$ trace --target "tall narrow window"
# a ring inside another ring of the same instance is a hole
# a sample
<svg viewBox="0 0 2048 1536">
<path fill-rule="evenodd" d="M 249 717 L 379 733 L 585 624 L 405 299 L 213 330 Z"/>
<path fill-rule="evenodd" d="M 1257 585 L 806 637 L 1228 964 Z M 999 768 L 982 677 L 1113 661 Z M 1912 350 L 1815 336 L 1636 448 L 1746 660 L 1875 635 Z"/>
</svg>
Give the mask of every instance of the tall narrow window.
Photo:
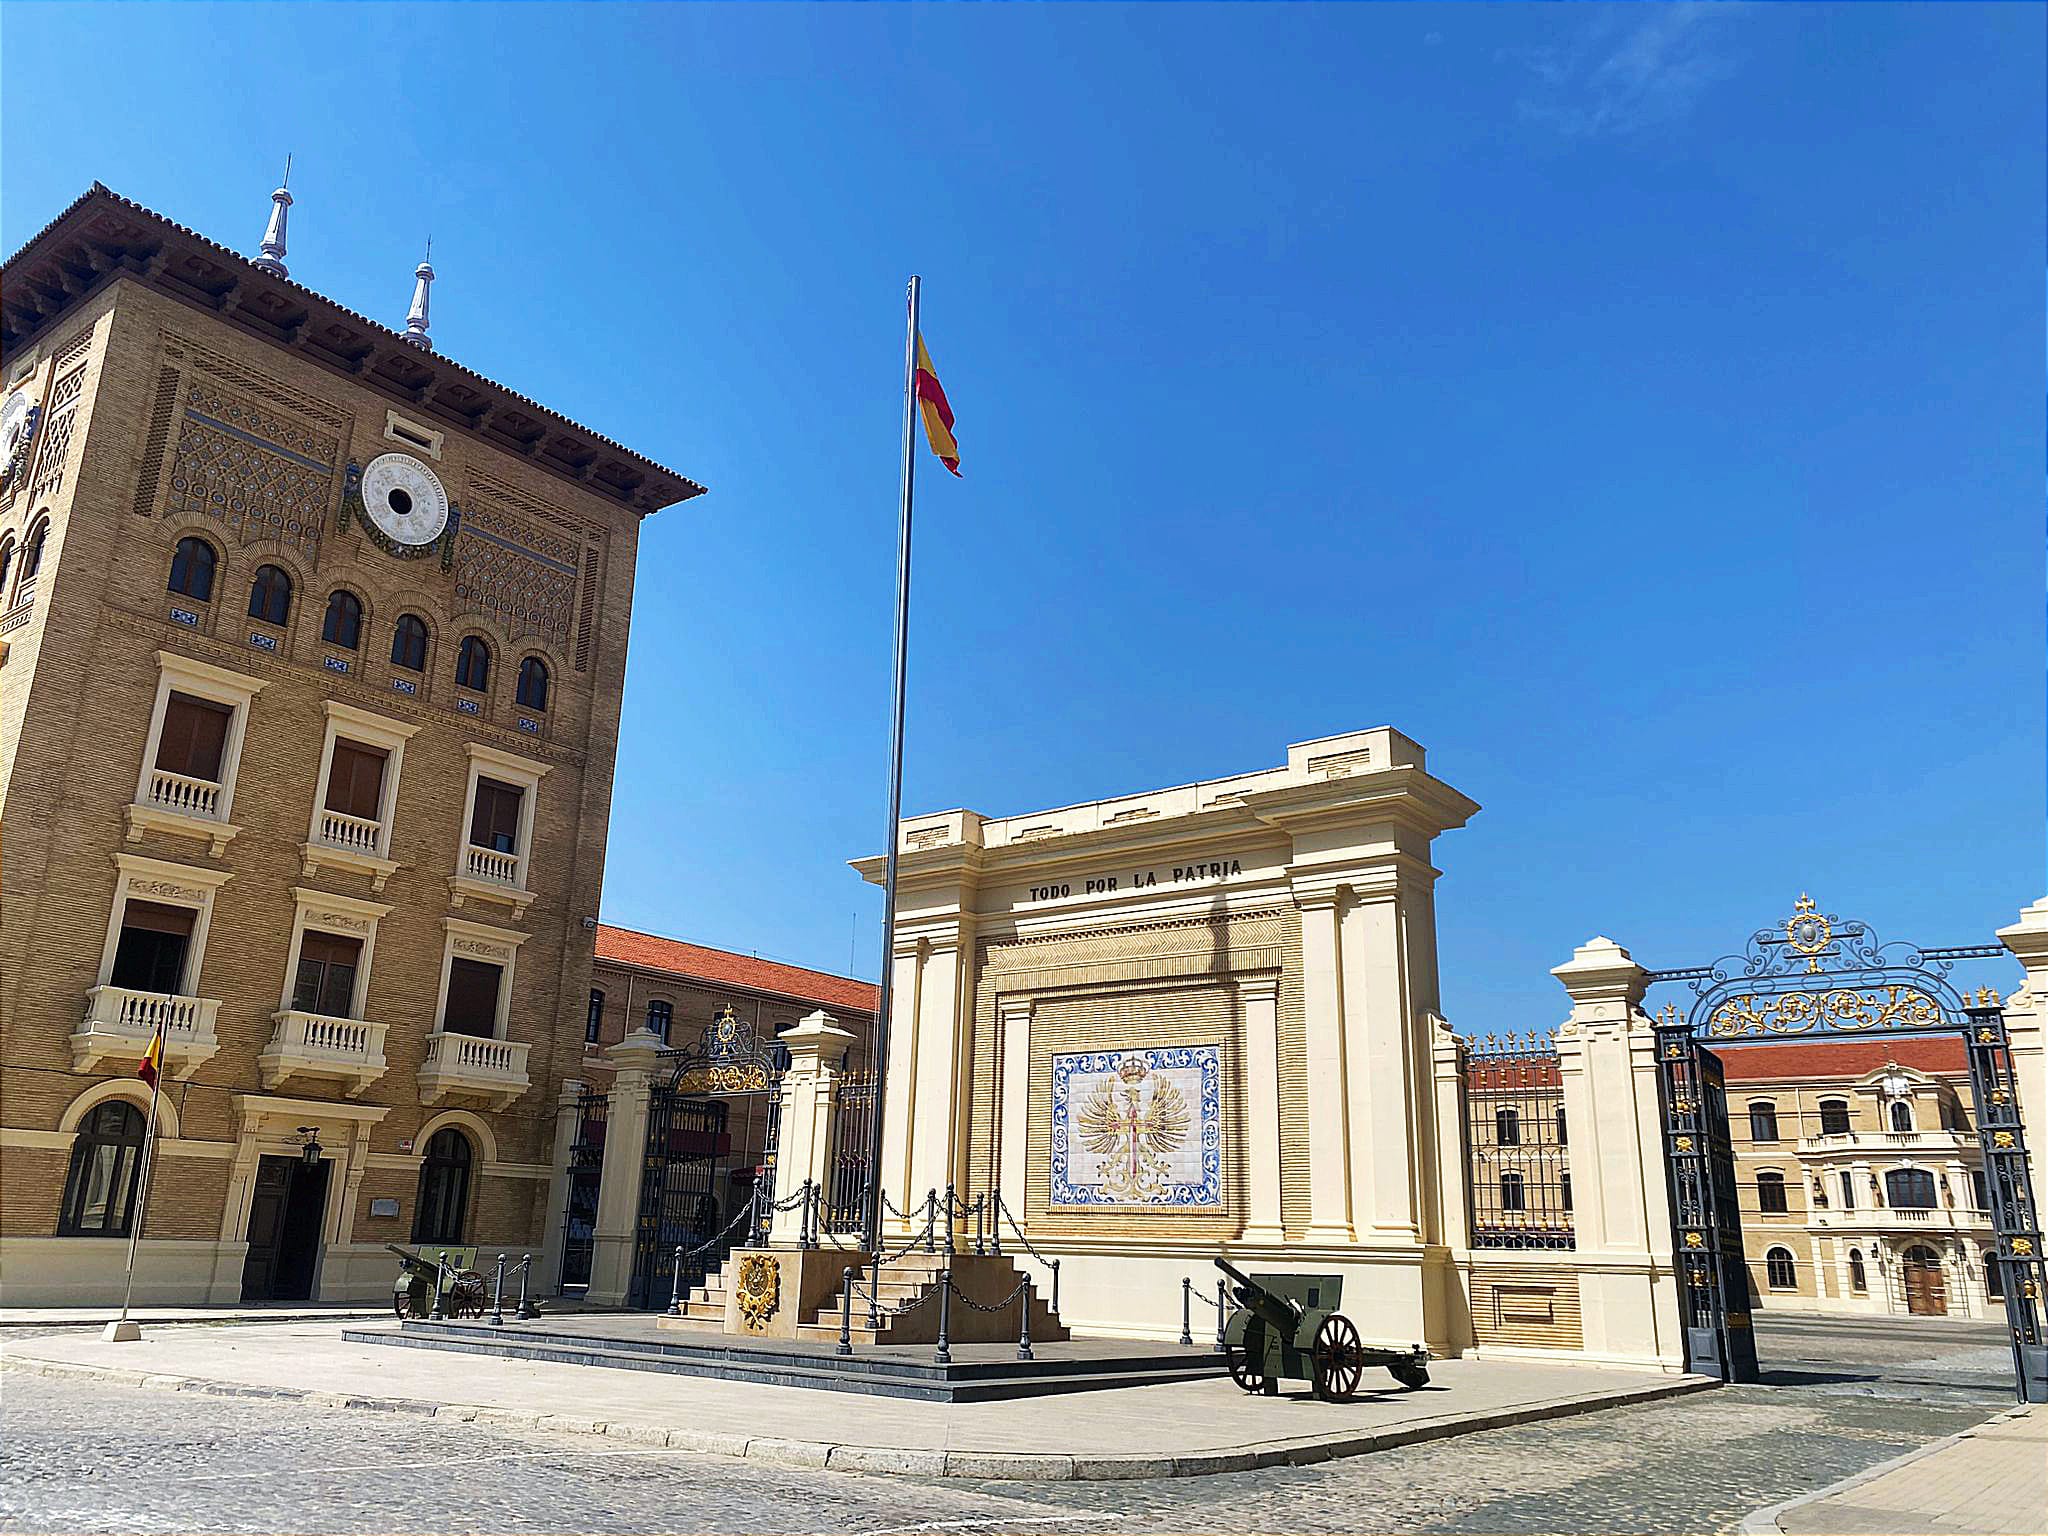
<svg viewBox="0 0 2048 1536">
<path fill-rule="evenodd" d="M 1841 1205 L 1844 1212 L 1854 1211 L 1857 1207 L 1856 1190 L 1856 1179 L 1853 1172 L 1844 1170 L 1839 1175 Z"/>
<path fill-rule="evenodd" d="M 345 589 L 338 589 L 331 594 L 323 621 L 322 634 L 323 641 L 341 648 L 353 650 L 359 648 L 363 609 L 360 599 Z"/>
<path fill-rule="evenodd" d="M 1573 1208 L 1572 1189 L 1572 1178 L 1570 1172 L 1560 1172 L 1560 1187 L 1563 1209 L 1569 1213 Z"/>
<path fill-rule="evenodd" d="M 668 1043 L 672 1024 L 672 1004 L 665 1000 L 655 999 L 648 1002 L 646 1013 L 646 1030 L 660 1037 L 664 1043 Z"/>
<path fill-rule="evenodd" d="M 1516 1108 L 1504 1107 L 1496 1110 L 1495 1115 L 1497 1144 L 1504 1146 L 1520 1145 L 1521 1140 L 1520 1116 Z"/>
<path fill-rule="evenodd" d="M 309 930 L 303 934 L 293 996 L 294 1010 L 344 1018 L 353 1016 L 354 987 L 362 947 L 357 939 Z"/>
<path fill-rule="evenodd" d="M 1766 1143 L 1778 1141 L 1778 1124 L 1775 1103 L 1767 1101 L 1752 1103 L 1749 1107 L 1750 1138 L 1752 1142 Z"/>
<path fill-rule="evenodd" d="M 1990 1299 L 2002 1299 L 2004 1295 L 2002 1268 L 1996 1249 L 1985 1249 L 1982 1258 L 1987 1295 Z"/>
<path fill-rule="evenodd" d="M 1557 1142 L 1559 1146 L 1568 1145 L 1567 1120 L 1566 1108 L 1560 1103 L 1555 1112 L 1555 1121 Z"/>
<path fill-rule="evenodd" d="M 1510 1171 L 1499 1175 L 1501 1210 L 1508 1212 L 1520 1212 L 1526 1209 L 1524 1174 Z"/>
<path fill-rule="evenodd" d="M 196 921 L 196 912 L 190 908 L 130 899 L 125 905 L 109 981 L 113 987 L 172 996 L 181 993 L 186 959 Z"/>
<path fill-rule="evenodd" d="M 470 840 L 472 845 L 508 855 L 516 853 L 523 791 L 519 788 L 490 778 L 479 777 L 476 786 Z"/>
<path fill-rule="evenodd" d="M 248 611 L 249 617 L 281 626 L 288 621 L 293 586 L 289 574 L 276 564 L 265 564 L 258 569 L 252 582 Z"/>
<path fill-rule="evenodd" d="M 429 1139 L 423 1158 L 416 1201 L 413 1242 L 455 1244 L 462 1242 L 473 1153 L 467 1137 L 452 1127 L 445 1127 Z"/>
<path fill-rule="evenodd" d="M 1978 1211 L 1988 1211 L 1990 1207 L 1988 1188 L 1984 1169 L 1971 1169 L 1969 1173 L 1974 1209 Z"/>
<path fill-rule="evenodd" d="M 326 809 L 356 818 L 375 821 L 380 815 L 381 796 L 388 755 L 384 750 L 337 737 L 334 743 L 324 804 Z"/>
<path fill-rule="evenodd" d="M 155 768 L 188 778 L 211 783 L 220 782 L 226 740 L 233 713 L 228 705 L 174 691 L 168 697 L 158 743 Z"/>
<path fill-rule="evenodd" d="M 519 705 L 544 713 L 548 706 L 549 673 L 545 664 L 539 657 L 527 657 L 520 663 L 515 700 Z"/>
<path fill-rule="evenodd" d="M 84 1118 L 72 1146 L 58 1225 L 58 1236 L 122 1237 L 129 1234 L 146 1126 L 144 1114 L 131 1103 L 116 1098 L 95 1106 Z"/>
<path fill-rule="evenodd" d="M 5 589 L 7 578 L 11 571 L 16 551 L 14 539 L 10 536 L 0 540 L 0 604 L 5 604 Z"/>
<path fill-rule="evenodd" d="M 1850 1133 L 1849 1107 L 1846 1101 L 1839 1099 L 1828 1099 L 1820 1102 L 1820 1130 L 1822 1135 L 1838 1135 Z"/>
<path fill-rule="evenodd" d="M 1782 1173 L 1767 1170 L 1757 1173 L 1756 1180 L 1759 1210 L 1765 1213 L 1781 1214 L 1789 1211 L 1786 1184 Z"/>
<path fill-rule="evenodd" d="M 1850 1283 L 1852 1291 L 1856 1293 L 1866 1293 L 1868 1289 L 1867 1275 L 1864 1258 L 1860 1250 L 1851 1248 L 1848 1255 Z"/>
<path fill-rule="evenodd" d="M 1775 1246 L 1768 1250 L 1766 1258 L 1767 1282 L 1771 1289 L 1794 1290 L 1797 1284 L 1795 1261 L 1790 1249 L 1780 1246 Z"/>
<path fill-rule="evenodd" d="M 418 615 L 407 613 L 400 615 L 394 627 L 391 660 L 394 665 L 415 672 L 425 671 L 428 634 L 424 621 Z"/>
<path fill-rule="evenodd" d="M 456 681 L 458 686 L 480 692 L 488 690 L 491 654 L 488 644 L 477 635 L 463 637 L 458 650 Z"/>
<path fill-rule="evenodd" d="M 1916 1129 L 1912 1106 L 1908 1100 L 1894 1100 L 1889 1107 L 1889 1123 L 1892 1133 L 1911 1133 Z"/>
<path fill-rule="evenodd" d="M 600 1043 L 602 1034 L 605 1005 L 605 993 L 601 990 L 593 988 L 590 992 L 586 1026 L 586 1043 Z"/>
<path fill-rule="evenodd" d="M 217 557 L 212 545 L 205 540 L 188 535 L 177 542 L 170 568 L 167 590 L 201 603 L 210 602 L 213 590 Z"/>
<path fill-rule="evenodd" d="M 447 999 L 441 1026 L 444 1032 L 490 1038 L 496 1035 L 497 1007 L 503 969 L 499 966 L 463 958 L 453 958 L 450 963 Z"/>
<path fill-rule="evenodd" d="M 38 522 L 24 541 L 18 583 L 25 584 L 34 579 L 39 573 L 49 526 L 45 519 Z"/>
</svg>

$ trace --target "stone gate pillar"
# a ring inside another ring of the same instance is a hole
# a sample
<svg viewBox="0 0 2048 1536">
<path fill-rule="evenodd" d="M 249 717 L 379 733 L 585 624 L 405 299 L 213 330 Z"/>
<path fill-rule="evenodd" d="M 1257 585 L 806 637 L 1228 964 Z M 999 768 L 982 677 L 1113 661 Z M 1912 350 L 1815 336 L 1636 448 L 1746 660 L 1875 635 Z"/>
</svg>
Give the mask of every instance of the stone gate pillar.
<svg viewBox="0 0 2048 1536">
<path fill-rule="evenodd" d="M 1648 976 L 1624 948 L 1603 936 L 1579 946 L 1570 961 L 1552 969 L 1572 1001 L 1571 1013 L 1556 1034 L 1566 1119 L 1584 1348 L 1589 1358 L 1682 1371 L 1683 1358 L 1652 1021 L 1640 1007 Z"/>
<path fill-rule="evenodd" d="M 833 1088 L 838 1075 L 838 1063 L 856 1038 L 820 1009 L 777 1038 L 790 1053 L 791 1063 L 781 1082 L 776 1158 L 778 1202 L 798 1195 L 807 1178 L 822 1190 L 827 1182 L 832 1144 Z M 768 1246 L 778 1248 L 798 1247 L 807 1214 L 800 1202 L 774 1213 L 769 1227 Z"/>
<path fill-rule="evenodd" d="M 590 1284 L 586 1299 L 592 1304 L 617 1306 L 625 1304 L 630 1286 L 653 1081 L 665 1046 L 659 1036 L 643 1030 L 631 1034 L 606 1052 L 616 1068 L 607 1115 L 605 1154 L 601 1169 Z"/>
<path fill-rule="evenodd" d="M 2019 960 L 2026 974 L 2023 990 L 2007 1000 L 2006 1026 L 2027 1144 L 2032 1150 L 2037 1194 L 2043 1181 L 2042 1160 L 2048 1147 L 2048 1042 L 2048 897 L 2023 910 L 2017 922 L 1997 931 L 1997 937 Z"/>
<path fill-rule="evenodd" d="M 572 1078 L 563 1082 L 556 1103 L 549 1179 L 543 1224 L 528 1280 L 529 1291 L 534 1295 L 553 1294 L 558 1291 L 566 1234 L 567 1208 L 570 1178 L 570 1163 L 580 1128 L 581 1102 L 585 1084 Z"/>
</svg>

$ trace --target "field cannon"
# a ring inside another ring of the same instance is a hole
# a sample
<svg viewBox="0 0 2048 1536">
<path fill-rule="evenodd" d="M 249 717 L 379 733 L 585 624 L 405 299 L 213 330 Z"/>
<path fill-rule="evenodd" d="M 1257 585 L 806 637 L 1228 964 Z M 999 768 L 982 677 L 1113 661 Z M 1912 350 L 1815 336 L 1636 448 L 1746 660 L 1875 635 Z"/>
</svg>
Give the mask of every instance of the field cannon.
<svg viewBox="0 0 2048 1536">
<path fill-rule="evenodd" d="M 398 1318 L 426 1318 L 436 1311 L 437 1290 L 444 1290 L 446 1316 L 482 1316 L 487 1298 L 484 1277 L 474 1269 L 444 1266 L 420 1254 L 415 1254 L 393 1243 L 384 1246 L 400 1260 L 400 1270 L 394 1282 L 393 1308 Z"/>
<path fill-rule="evenodd" d="M 1223 1331 L 1226 1357 L 1232 1378 L 1246 1392 L 1274 1395 L 1280 1379 L 1310 1381 L 1316 1398 L 1334 1402 L 1350 1401 L 1357 1395 L 1365 1368 L 1384 1366 L 1405 1390 L 1427 1385 L 1429 1352 L 1422 1345 L 1400 1348 L 1363 1346 L 1356 1326 L 1339 1310 L 1343 1278 L 1338 1275 L 1247 1275 L 1219 1256 L 1214 1262 L 1231 1282 L 1235 1306 Z"/>
</svg>

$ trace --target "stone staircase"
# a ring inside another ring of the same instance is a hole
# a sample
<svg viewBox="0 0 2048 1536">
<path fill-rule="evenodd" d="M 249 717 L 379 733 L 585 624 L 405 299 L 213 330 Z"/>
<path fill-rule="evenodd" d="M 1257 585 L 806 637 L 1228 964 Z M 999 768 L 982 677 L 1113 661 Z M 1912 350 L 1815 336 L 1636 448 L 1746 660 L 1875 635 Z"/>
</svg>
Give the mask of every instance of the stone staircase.
<svg viewBox="0 0 2048 1536">
<path fill-rule="evenodd" d="M 939 1278 L 950 1262 L 955 1290 L 950 1309 L 949 1341 L 954 1343 L 1015 1341 L 1019 1331 L 1018 1302 L 984 1311 L 1014 1291 L 1023 1273 L 1009 1255 L 929 1254 L 913 1252 L 885 1264 L 876 1300 L 880 1316 L 876 1328 L 868 1327 L 868 1288 L 864 1273 L 852 1299 L 851 1341 L 867 1345 L 935 1343 L 940 1319 Z M 682 1314 L 664 1319 L 665 1327 L 721 1331 L 732 1281 L 727 1271 L 737 1260 L 729 1259 L 697 1286 L 686 1289 Z M 799 1317 L 796 1338 L 836 1342 L 840 1335 L 845 1286 Z M 1033 1342 L 1065 1342 L 1070 1336 L 1034 1277 L 1031 1301 L 1030 1335 Z"/>
</svg>

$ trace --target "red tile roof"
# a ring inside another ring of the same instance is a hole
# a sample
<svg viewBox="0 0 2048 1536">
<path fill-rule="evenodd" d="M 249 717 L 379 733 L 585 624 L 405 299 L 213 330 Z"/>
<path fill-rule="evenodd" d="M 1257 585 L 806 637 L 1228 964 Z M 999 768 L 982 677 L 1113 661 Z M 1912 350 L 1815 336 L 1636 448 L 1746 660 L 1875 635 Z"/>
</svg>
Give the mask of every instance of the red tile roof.
<svg viewBox="0 0 2048 1536">
<path fill-rule="evenodd" d="M 872 1017 L 878 1008 L 878 990 L 874 985 L 853 979 L 724 951 L 600 923 L 596 938 L 596 959 L 694 979 L 766 992 L 832 1007 L 857 1011 Z"/>
<path fill-rule="evenodd" d="M 1891 1062 L 1929 1072 L 1965 1073 L 1968 1069 L 1964 1045 L 1959 1036 L 1937 1036 L 1819 1041 L 1779 1042 L 1749 1046 L 1712 1046 L 1729 1080 L 1860 1077 Z"/>
</svg>

